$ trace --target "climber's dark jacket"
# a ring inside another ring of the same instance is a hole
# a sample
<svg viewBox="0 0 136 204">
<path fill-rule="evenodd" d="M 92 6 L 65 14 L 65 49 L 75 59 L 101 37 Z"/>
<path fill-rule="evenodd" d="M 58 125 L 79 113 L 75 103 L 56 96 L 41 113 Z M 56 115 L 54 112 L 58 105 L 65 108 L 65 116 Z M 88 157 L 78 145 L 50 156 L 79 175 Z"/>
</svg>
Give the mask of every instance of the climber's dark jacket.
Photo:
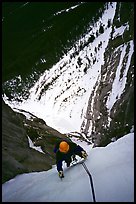
<svg viewBox="0 0 136 204">
<path fill-rule="evenodd" d="M 63 170 L 62 166 L 62 162 L 64 161 L 69 165 L 72 160 L 71 161 L 71 156 L 73 155 L 77 155 L 81 157 L 82 157 L 82 155 L 81 151 L 84 151 L 84 149 L 80 146 L 75 143 L 67 141 L 66 141 L 69 145 L 69 151 L 67 153 L 63 153 L 59 151 L 59 145 L 61 141 L 59 143 L 58 142 L 54 148 L 54 153 L 56 153 L 56 161 L 57 169 L 58 171 Z"/>
</svg>

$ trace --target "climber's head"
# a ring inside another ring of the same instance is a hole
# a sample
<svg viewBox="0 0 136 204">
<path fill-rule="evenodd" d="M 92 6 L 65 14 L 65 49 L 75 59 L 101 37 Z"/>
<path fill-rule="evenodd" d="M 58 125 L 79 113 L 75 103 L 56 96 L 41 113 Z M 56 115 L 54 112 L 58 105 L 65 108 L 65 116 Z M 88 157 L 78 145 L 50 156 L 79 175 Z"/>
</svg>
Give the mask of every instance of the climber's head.
<svg viewBox="0 0 136 204">
<path fill-rule="evenodd" d="M 69 149 L 69 145 L 66 141 L 62 141 L 59 146 L 59 150 L 60 152 L 67 153 Z"/>
</svg>

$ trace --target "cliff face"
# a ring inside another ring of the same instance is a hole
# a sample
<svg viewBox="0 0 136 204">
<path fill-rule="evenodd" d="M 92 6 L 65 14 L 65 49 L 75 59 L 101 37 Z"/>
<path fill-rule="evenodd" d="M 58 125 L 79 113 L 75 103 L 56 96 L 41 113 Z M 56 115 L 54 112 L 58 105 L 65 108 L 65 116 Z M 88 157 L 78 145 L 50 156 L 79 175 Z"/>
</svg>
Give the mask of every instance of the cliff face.
<svg viewBox="0 0 136 204">
<path fill-rule="evenodd" d="M 66 135 L 63 135 L 50 127 L 46 125 L 46 123 L 40 119 L 34 116 L 32 116 L 31 120 L 26 119 L 26 118 L 23 114 L 15 112 L 7 105 L 2 101 L 2 183 L 3 183 L 21 173 L 31 172 L 38 171 L 42 171 L 50 169 L 55 162 L 55 155 L 53 151 L 54 146 L 56 142 L 63 138 L 66 138 Z M 29 140 L 30 138 L 35 146 L 41 146 L 43 153 L 40 152 L 30 147 Z"/>
<path fill-rule="evenodd" d="M 99 81 L 95 84 L 94 89 L 91 94 L 88 103 L 86 114 L 81 127 L 82 132 L 86 135 L 91 138 L 95 137 L 94 141 L 96 145 L 101 146 L 106 145 L 110 142 L 112 138 L 116 137 L 116 139 L 120 137 L 124 134 L 129 133 L 134 123 L 134 58 L 133 47 L 132 43 L 134 38 L 134 24 L 133 17 L 134 11 L 133 4 L 125 3 L 118 3 L 116 7 L 116 11 L 113 22 L 111 35 L 106 49 L 104 55 L 104 64 L 102 65 L 101 74 Z M 125 29 L 123 33 L 115 34 L 116 30 L 123 28 L 126 24 L 129 29 Z M 92 131 L 88 136 L 89 130 L 91 125 Z M 109 103 L 111 100 L 111 104 Z"/>
</svg>

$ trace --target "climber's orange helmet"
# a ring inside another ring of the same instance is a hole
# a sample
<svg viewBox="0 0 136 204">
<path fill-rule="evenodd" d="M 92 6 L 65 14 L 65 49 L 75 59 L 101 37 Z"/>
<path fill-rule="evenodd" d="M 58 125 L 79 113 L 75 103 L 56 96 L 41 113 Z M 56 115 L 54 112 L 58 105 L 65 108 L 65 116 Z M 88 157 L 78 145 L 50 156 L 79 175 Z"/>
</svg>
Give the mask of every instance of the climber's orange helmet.
<svg viewBox="0 0 136 204">
<path fill-rule="evenodd" d="M 69 144 L 67 142 L 63 141 L 62 141 L 59 146 L 59 151 L 65 153 L 67 153 L 69 149 Z"/>
</svg>

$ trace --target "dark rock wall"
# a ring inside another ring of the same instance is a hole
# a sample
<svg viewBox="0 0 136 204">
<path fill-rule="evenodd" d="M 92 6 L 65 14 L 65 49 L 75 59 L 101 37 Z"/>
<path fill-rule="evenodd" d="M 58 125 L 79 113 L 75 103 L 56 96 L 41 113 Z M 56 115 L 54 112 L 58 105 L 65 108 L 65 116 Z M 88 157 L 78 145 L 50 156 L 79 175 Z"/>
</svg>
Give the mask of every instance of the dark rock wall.
<svg viewBox="0 0 136 204">
<path fill-rule="evenodd" d="M 55 155 L 53 151 L 54 146 L 57 141 L 63 138 L 67 139 L 66 135 L 63 135 L 55 130 L 47 126 L 42 120 L 35 117 L 35 119 L 31 121 L 27 120 L 25 116 L 19 113 L 15 112 L 6 104 L 2 100 L 2 183 L 3 183 L 14 177 L 19 174 L 23 173 L 47 170 L 51 168 L 54 163 L 55 165 Z M 32 140 L 35 146 L 40 146 L 44 153 L 42 153 L 34 149 L 29 147 L 28 136 Z"/>
</svg>

